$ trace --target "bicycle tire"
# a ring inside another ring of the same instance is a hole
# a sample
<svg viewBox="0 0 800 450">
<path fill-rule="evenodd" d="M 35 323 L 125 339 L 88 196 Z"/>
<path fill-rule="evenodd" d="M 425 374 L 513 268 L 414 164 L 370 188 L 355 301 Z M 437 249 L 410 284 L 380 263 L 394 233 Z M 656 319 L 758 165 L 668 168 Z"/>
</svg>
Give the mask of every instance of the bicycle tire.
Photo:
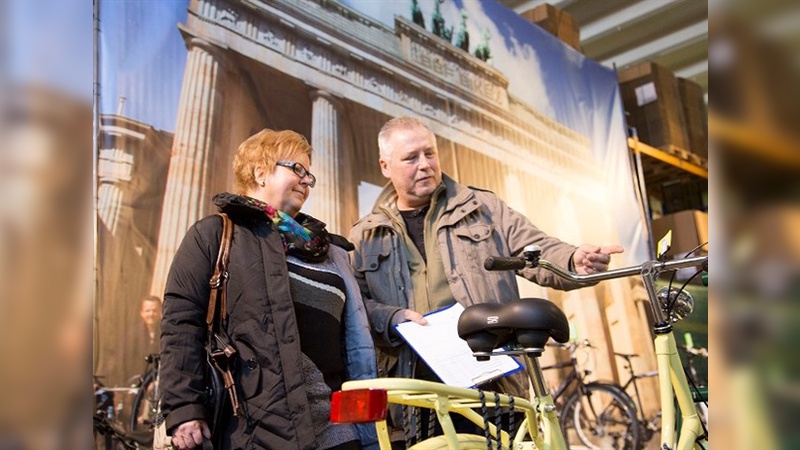
<svg viewBox="0 0 800 450">
<path fill-rule="evenodd" d="M 473 434 L 460 433 L 456 435 L 458 443 L 459 450 L 487 450 L 487 444 L 486 437 Z M 410 447 L 409 450 L 440 450 L 449 449 L 448 441 L 445 436 L 439 435 L 424 440 Z"/>
<path fill-rule="evenodd" d="M 651 439 L 660 433 L 660 411 L 654 417 L 650 418 L 645 417 L 643 411 L 640 411 L 638 405 L 630 394 L 622 386 L 608 382 L 597 382 L 596 384 L 604 385 L 611 389 L 615 390 L 627 403 L 630 407 L 637 419 L 639 424 L 638 433 L 638 444 L 636 448 L 644 448 Z"/>
<path fill-rule="evenodd" d="M 155 377 L 153 373 L 149 373 L 145 377 L 134 399 L 131 410 L 130 423 L 130 430 L 133 431 L 152 428 L 154 416 L 154 408 L 156 404 L 155 393 Z M 148 409 L 147 414 L 143 414 L 144 409 Z M 140 416 L 144 416 L 144 420 L 140 420 Z"/>
<path fill-rule="evenodd" d="M 592 449 L 604 449 L 631 450 L 638 449 L 640 444 L 639 439 L 640 430 L 636 410 L 632 408 L 633 403 L 629 396 L 621 391 L 617 386 L 598 383 L 589 383 L 571 394 L 564 404 L 564 408 L 561 415 L 561 424 L 563 433 L 569 444 L 580 444 Z"/>
</svg>

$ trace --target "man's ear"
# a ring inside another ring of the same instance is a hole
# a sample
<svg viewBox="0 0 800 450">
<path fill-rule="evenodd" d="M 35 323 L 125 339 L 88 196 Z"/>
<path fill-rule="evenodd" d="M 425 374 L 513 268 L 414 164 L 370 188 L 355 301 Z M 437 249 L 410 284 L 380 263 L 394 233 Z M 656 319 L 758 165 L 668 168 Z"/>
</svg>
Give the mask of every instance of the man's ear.
<svg viewBox="0 0 800 450">
<path fill-rule="evenodd" d="M 390 178 L 390 171 L 388 166 L 389 166 L 388 162 L 383 159 L 384 158 L 379 158 L 379 163 L 381 170 L 382 173 L 385 178 Z"/>
</svg>

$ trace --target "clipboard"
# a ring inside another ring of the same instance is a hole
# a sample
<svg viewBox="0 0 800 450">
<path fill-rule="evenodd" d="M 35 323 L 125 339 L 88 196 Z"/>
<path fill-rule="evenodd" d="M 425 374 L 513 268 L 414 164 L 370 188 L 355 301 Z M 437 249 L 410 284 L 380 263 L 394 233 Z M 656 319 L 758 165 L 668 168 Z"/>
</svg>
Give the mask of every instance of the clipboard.
<svg viewBox="0 0 800 450">
<path fill-rule="evenodd" d="M 464 308 L 460 303 L 449 306 L 424 315 L 429 324 L 423 326 L 410 321 L 395 325 L 396 331 L 445 384 L 459 387 L 472 388 L 478 385 L 522 370 L 522 365 L 512 357 L 505 355 L 492 356 L 488 361 L 477 361 L 467 343 L 458 336 L 457 329 L 458 320 Z"/>
</svg>

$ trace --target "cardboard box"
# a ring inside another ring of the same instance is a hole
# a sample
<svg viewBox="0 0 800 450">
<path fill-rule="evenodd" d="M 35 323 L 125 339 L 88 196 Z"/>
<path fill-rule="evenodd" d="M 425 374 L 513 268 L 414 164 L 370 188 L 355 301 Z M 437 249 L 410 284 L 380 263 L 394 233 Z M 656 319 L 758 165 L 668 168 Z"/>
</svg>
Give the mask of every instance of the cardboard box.
<svg viewBox="0 0 800 450">
<path fill-rule="evenodd" d="M 641 141 L 654 147 L 665 149 L 671 146 L 677 147 L 685 151 L 689 150 L 689 142 L 677 78 L 668 69 L 651 62 L 645 62 L 638 65 L 618 71 L 618 77 L 623 104 L 627 113 L 628 125 L 635 128 Z"/>
<path fill-rule="evenodd" d="M 708 216 L 707 212 L 696 210 L 687 210 L 671 214 L 668 214 L 652 221 L 653 240 L 655 244 L 665 235 L 667 231 L 672 230 L 672 245 L 667 255 L 672 257 L 689 252 L 699 245 L 708 241 Z M 708 248 L 706 244 L 702 249 L 707 252 Z"/>
<path fill-rule="evenodd" d="M 698 84 L 692 81 L 682 78 L 677 78 L 679 90 L 689 142 L 688 150 L 704 158 L 708 158 L 708 116 L 702 87 Z"/>
<path fill-rule="evenodd" d="M 568 13 L 556 7 L 549 4 L 542 4 L 532 9 L 522 13 L 521 16 L 539 26 L 575 49 L 581 52 L 580 39 L 580 29 L 576 20 Z"/>
<path fill-rule="evenodd" d="M 708 190 L 708 180 L 703 178 L 697 178 L 690 180 L 678 180 L 668 181 L 661 184 L 661 189 L 662 213 L 668 214 L 686 210 L 708 210 L 708 204 L 707 194 Z"/>
</svg>

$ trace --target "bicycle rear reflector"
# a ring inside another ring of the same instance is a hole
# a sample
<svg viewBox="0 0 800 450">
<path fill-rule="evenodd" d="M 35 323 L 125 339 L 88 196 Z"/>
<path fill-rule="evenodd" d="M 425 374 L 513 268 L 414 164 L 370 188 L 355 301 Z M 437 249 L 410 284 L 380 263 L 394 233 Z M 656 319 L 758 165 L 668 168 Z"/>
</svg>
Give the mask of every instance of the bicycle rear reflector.
<svg viewBox="0 0 800 450">
<path fill-rule="evenodd" d="M 358 390 L 338 391 L 333 393 L 331 403 L 331 422 L 338 423 L 354 423 L 373 422 L 385 420 L 387 411 L 388 396 L 386 390 L 382 389 L 356 389 Z"/>
</svg>

